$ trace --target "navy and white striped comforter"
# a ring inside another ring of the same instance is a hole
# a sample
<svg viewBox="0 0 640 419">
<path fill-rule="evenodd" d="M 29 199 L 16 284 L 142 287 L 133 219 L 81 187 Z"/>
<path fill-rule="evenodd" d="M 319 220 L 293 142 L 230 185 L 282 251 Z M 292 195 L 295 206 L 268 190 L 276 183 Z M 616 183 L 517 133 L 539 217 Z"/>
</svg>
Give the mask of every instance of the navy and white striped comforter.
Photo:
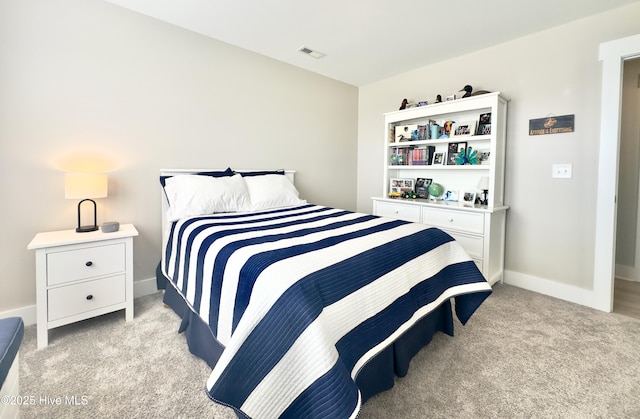
<svg viewBox="0 0 640 419">
<path fill-rule="evenodd" d="M 214 335 L 225 348 L 207 383 L 208 394 L 213 400 L 232 407 L 253 418 L 356 417 L 361 405 L 360 395 L 354 380 L 363 365 L 420 319 L 447 299 L 456 297 L 455 311 L 463 324 L 490 293 L 490 287 L 464 250 L 446 233 L 423 225 L 314 205 L 296 207 L 258 213 L 226 214 L 185 219 L 172 224 L 163 261 L 164 272 L 195 312 L 208 324 Z"/>
</svg>

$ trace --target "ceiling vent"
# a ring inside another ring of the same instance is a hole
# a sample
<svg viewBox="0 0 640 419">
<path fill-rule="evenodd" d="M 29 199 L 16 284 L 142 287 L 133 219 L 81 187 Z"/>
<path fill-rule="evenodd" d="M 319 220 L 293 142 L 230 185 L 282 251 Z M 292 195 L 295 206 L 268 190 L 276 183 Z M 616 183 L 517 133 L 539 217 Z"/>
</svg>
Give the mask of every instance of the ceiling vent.
<svg viewBox="0 0 640 419">
<path fill-rule="evenodd" d="M 303 46 L 304 47 L 299 48 L 298 51 L 306 55 L 310 56 L 314 58 L 319 59 L 327 55 L 318 51 L 315 51 L 307 47 Z"/>
</svg>

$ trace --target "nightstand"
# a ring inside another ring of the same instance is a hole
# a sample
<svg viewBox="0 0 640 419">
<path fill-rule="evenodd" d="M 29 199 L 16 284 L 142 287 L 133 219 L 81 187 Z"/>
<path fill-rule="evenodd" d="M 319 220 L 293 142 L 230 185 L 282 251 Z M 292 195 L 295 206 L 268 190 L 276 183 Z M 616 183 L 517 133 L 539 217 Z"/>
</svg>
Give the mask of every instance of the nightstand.
<svg viewBox="0 0 640 419">
<path fill-rule="evenodd" d="M 139 234 L 132 224 L 124 224 L 117 232 L 104 233 L 100 230 L 86 233 L 77 233 L 73 230 L 67 230 L 38 233 L 28 245 L 28 249 L 36 250 L 37 333 L 37 349 L 46 347 L 48 343 L 48 330 L 96 316 L 124 309 L 126 322 L 133 320 L 133 237 Z"/>
</svg>

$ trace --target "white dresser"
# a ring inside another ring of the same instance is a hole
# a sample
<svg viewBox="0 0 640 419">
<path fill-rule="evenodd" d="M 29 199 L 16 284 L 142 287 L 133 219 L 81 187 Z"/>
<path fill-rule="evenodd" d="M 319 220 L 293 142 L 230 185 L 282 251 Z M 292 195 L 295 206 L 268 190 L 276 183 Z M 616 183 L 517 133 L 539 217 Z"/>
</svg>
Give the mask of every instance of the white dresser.
<svg viewBox="0 0 640 419">
<path fill-rule="evenodd" d="M 39 349 L 48 346 L 48 330 L 54 328 L 107 313 L 124 309 L 126 322 L 133 319 L 133 237 L 139 234 L 132 224 L 124 224 L 117 232 L 105 233 L 99 231 L 84 233 L 78 233 L 73 230 L 68 230 L 38 233 L 27 247 L 36 251 L 37 330 L 37 345 Z"/>
<path fill-rule="evenodd" d="M 502 280 L 504 261 L 504 242 L 506 215 L 507 206 L 488 208 L 467 208 L 457 204 L 437 203 L 431 203 L 422 200 L 408 201 L 398 199 L 378 198 L 373 198 L 373 214 L 421 223 L 444 230 L 460 243 L 472 258 L 487 280 L 492 284 Z"/>
</svg>

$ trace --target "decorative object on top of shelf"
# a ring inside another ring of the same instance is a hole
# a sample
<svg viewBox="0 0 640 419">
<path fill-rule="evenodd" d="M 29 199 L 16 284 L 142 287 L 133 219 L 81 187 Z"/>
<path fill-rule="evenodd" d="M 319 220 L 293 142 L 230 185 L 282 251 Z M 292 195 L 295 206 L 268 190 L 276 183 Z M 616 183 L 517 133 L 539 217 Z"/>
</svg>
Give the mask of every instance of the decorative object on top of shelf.
<svg viewBox="0 0 640 419">
<path fill-rule="evenodd" d="M 430 103 L 427 101 L 419 101 L 418 103 L 418 107 L 426 106 Z"/>
<path fill-rule="evenodd" d="M 435 103 L 441 103 L 442 101 L 442 97 L 439 93 L 436 97 L 436 98 L 434 102 Z"/>
<path fill-rule="evenodd" d="M 476 131 L 476 121 L 464 121 L 460 122 L 453 123 L 452 130 L 452 136 L 469 136 L 473 135 Z"/>
<path fill-rule="evenodd" d="M 446 97 L 445 101 L 451 101 L 455 100 L 455 93 L 454 95 L 450 95 Z"/>
<path fill-rule="evenodd" d="M 408 104 L 408 100 L 406 98 L 402 100 L 401 105 L 399 109 L 399 110 L 403 110 L 406 109 L 406 108 Z"/>
<path fill-rule="evenodd" d="M 488 205 L 488 197 L 489 181 L 489 177 L 487 176 L 482 176 L 479 181 L 477 187 L 479 189 L 483 191 L 483 197 L 478 199 L 479 203 L 482 205 Z"/>
<path fill-rule="evenodd" d="M 464 91 L 465 93 L 459 98 L 464 98 L 474 96 L 490 93 L 489 91 L 484 90 L 480 90 L 473 92 L 473 87 L 470 85 L 466 85 L 459 91 Z"/>
<path fill-rule="evenodd" d="M 441 198 L 444 193 L 444 188 L 441 184 L 433 182 L 428 186 L 428 192 L 430 197 L 437 200 Z"/>
</svg>

